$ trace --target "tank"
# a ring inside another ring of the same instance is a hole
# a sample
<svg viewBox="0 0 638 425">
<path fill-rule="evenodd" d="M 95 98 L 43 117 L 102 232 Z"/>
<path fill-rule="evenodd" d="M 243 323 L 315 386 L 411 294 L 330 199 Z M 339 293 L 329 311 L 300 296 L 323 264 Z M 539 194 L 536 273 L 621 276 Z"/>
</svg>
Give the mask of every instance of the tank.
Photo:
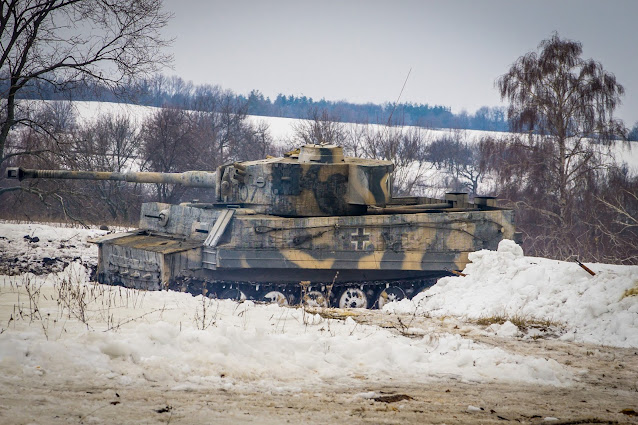
<svg viewBox="0 0 638 425">
<path fill-rule="evenodd" d="M 447 193 L 444 199 L 411 196 L 394 198 L 391 193 L 392 162 L 343 156 L 343 148 L 333 145 L 306 145 L 281 157 L 225 164 L 210 172 L 198 171 L 179 173 L 119 173 L 8 168 L 7 177 L 20 180 L 28 178 L 115 180 L 143 183 L 165 183 L 208 188 L 214 201 L 209 203 L 192 202 L 176 205 L 154 202 L 142 204 L 138 230 L 109 234 L 91 241 L 99 246 L 97 278 L 100 283 L 150 290 L 175 290 L 221 298 L 248 299 L 285 304 L 305 303 L 310 305 L 349 308 L 379 308 L 389 301 L 409 298 L 435 283 L 437 279 L 463 269 L 468 262 L 468 253 L 483 249 L 495 249 L 503 238 L 515 239 L 514 215 L 512 210 L 498 207 L 494 197 L 475 197 L 471 203 L 466 193 Z"/>
</svg>

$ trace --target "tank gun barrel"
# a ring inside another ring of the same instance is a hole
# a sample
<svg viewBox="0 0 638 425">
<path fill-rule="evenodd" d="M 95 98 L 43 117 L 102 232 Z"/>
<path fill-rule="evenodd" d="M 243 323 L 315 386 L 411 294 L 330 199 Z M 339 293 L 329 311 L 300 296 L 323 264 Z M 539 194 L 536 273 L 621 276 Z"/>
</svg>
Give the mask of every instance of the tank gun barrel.
<svg viewBox="0 0 638 425">
<path fill-rule="evenodd" d="M 216 188 L 216 173 L 204 171 L 189 171 L 180 173 L 136 172 L 123 173 L 115 172 L 80 171 L 66 170 L 50 170 L 24 169 L 20 167 L 7 167 L 7 179 L 17 179 L 17 180 L 42 178 L 61 179 L 94 180 L 107 180 L 122 181 L 140 183 L 157 183 L 178 184 L 191 187 L 212 188 Z"/>
</svg>

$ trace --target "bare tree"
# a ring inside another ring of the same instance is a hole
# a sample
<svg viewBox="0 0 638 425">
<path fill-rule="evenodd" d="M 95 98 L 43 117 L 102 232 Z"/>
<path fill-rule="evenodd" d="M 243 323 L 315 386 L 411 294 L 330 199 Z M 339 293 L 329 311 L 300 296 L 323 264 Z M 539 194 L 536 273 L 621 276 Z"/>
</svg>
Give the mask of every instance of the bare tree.
<svg viewBox="0 0 638 425">
<path fill-rule="evenodd" d="M 270 129 L 269 124 L 265 121 L 261 121 L 253 125 L 248 125 L 245 130 L 241 145 L 238 146 L 238 150 L 243 153 L 243 160 L 250 160 L 263 159 L 269 154 L 274 154 L 274 146 L 272 137 L 270 133 Z"/>
<path fill-rule="evenodd" d="M 596 244 L 604 246 L 605 251 L 601 260 L 605 261 L 618 262 L 624 264 L 638 264 L 638 177 L 629 173 L 627 169 L 618 168 L 611 171 L 600 191 L 593 196 L 597 204 L 594 210 L 599 212 L 592 215 L 591 220 L 597 237 L 602 243 Z"/>
<path fill-rule="evenodd" d="M 354 124 L 350 126 L 344 146 L 347 152 L 355 156 L 377 159 L 392 160 L 395 166 L 393 174 L 393 194 L 398 195 L 406 195 L 424 191 L 428 186 L 424 178 L 428 170 L 432 168 L 431 164 L 426 161 L 426 153 L 430 140 L 430 132 L 414 127 Z"/>
<path fill-rule="evenodd" d="M 163 108 L 147 119 L 143 126 L 141 148 L 144 160 L 143 165 L 144 170 L 167 173 L 172 172 L 181 172 L 191 169 L 196 169 L 195 164 L 203 154 L 196 149 L 195 136 L 195 121 L 188 111 L 175 108 Z M 160 202 L 177 202 L 183 194 L 186 189 L 178 185 L 156 184 L 157 192 Z"/>
<path fill-rule="evenodd" d="M 337 116 L 330 115 L 327 110 L 320 110 L 317 108 L 311 108 L 308 113 L 308 118 L 305 120 L 301 120 L 293 124 L 293 138 L 292 143 L 296 145 L 311 144 L 331 144 L 343 146 L 346 141 L 347 134 L 345 126 Z"/>
<path fill-rule="evenodd" d="M 10 157 L 22 154 L 18 152 L 4 153 L 10 130 L 20 124 L 40 128 L 39 123 L 27 119 L 20 113 L 18 99 L 20 93 L 27 90 L 36 91 L 40 82 L 52 85 L 61 90 L 71 88 L 76 84 L 91 81 L 98 82 L 117 88 L 131 79 L 156 71 L 160 65 L 168 62 L 171 58 L 162 53 L 162 49 L 168 43 L 159 32 L 168 23 L 169 15 L 163 12 L 161 0 L 119 0 L 115 2 L 106 0 L 2 0 L 0 7 L 0 81 L 2 96 L 0 127 L 0 164 Z"/>
<path fill-rule="evenodd" d="M 38 128 L 23 126 L 9 133 L 5 146 L 5 158 L 11 159 L 22 156 L 21 165 L 26 167 L 51 166 L 59 166 L 61 162 L 60 152 L 70 148 L 72 138 L 69 134 L 77 127 L 76 118 L 70 102 L 57 101 L 48 103 L 37 103 L 22 111 L 22 120 L 26 122 L 38 122 Z M 34 184 L 18 186 L 0 178 L 0 196 L 6 193 L 22 190 L 34 194 L 41 195 Z M 10 161 L 0 164 L 0 171 L 4 174 L 4 168 Z"/>
<path fill-rule="evenodd" d="M 463 130 L 453 130 L 449 135 L 434 141 L 428 145 L 426 159 L 434 165 L 437 170 L 445 172 L 451 179 L 447 188 L 456 191 L 469 191 L 472 195 L 476 195 L 479 191 L 479 185 L 483 180 L 487 171 L 480 147 L 489 139 L 485 137 L 478 141 L 469 140 L 467 132 Z"/>
<path fill-rule="evenodd" d="M 7 145 L 7 153 L 28 152 L 28 155 L 22 156 L 21 165 L 28 168 L 39 168 L 50 169 L 61 168 L 64 164 L 64 159 L 59 153 L 63 151 L 68 152 L 73 145 L 74 133 L 77 128 L 73 111 L 65 106 L 55 103 L 41 104 L 29 111 L 28 119 L 38 122 L 42 131 L 37 131 L 31 127 L 23 127 L 16 131 L 11 132 Z M 68 192 L 60 181 L 51 181 L 29 180 L 19 186 L 11 185 L 4 187 L 8 180 L 0 180 L 0 195 L 7 194 L 0 203 L 4 207 L 2 212 L 8 216 L 19 211 L 28 218 L 51 219 L 69 218 L 76 219 L 73 209 L 65 200 L 61 193 Z"/>
<path fill-rule="evenodd" d="M 423 130 L 413 127 L 375 125 L 367 124 L 344 124 L 324 110 L 311 109 L 309 115 L 309 119 L 298 123 L 294 127 L 294 135 L 290 145 L 328 143 L 342 146 L 347 154 L 360 157 L 389 160 L 393 161 L 395 165 L 393 176 L 393 192 L 398 195 L 404 195 L 426 186 L 423 177 L 431 166 L 424 161 L 427 141 Z"/>
<path fill-rule="evenodd" d="M 138 159 L 141 137 L 130 118 L 126 116 L 102 115 L 96 122 L 83 125 L 74 133 L 73 147 L 65 155 L 65 164 L 68 168 L 81 170 L 119 172 L 129 172 L 139 167 Z M 138 212 L 142 191 L 139 185 L 114 181 L 73 182 L 82 192 L 94 200 L 92 208 L 107 211 L 112 220 L 122 220 L 127 222 L 134 218 Z"/>
<path fill-rule="evenodd" d="M 160 109 L 149 117 L 145 122 L 142 129 L 142 154 L 145 159 L 143 168 L 158 172 L 177 172 L 184 171 L 188 163 L 187 159 L 190 148 L 189 138 L 192 133 L 192 121 L 187 112 L 181 109 L 164 107 Z"/>
<path fill-rule="evenodd" d="M 547 170 L 541 177 L 552 182 L 551 190 L 557 197 L 556 210 L 551 213 L 565 226 L 575 200 L 573 195 L 577 182 L 599 165 L 597 147 L 592 144 L 607 145 L 616 137 L 624 135 L 625 130 L 622 122 L 614 118 L 613 114 L 624 92 L 622 85 L 618 84 L 614 75 L 604 70 L 600 62 L 581 58 L 582 46 L 578 41 L 564 40 L 556 34 L 539 44 L 539 52 L 530 52 L 518 59 L 505 74 L 496 81 L 502 99 L 509 100 L 508 117 L 515 132 L 525 131 L 538 136 L 529 138 L 529 149 L 536 149 L 539 145 L 550 144 L 556 148 L 547 150 Z"/>
<path fill-rule="evenodd" d="M 28 127 L 12 133 L 10 149 L 17 143 L 17 148 L 32 154 L 21 157 L 21 167 L 51 169 L 65 168 L 81 170 L 126 172 L 137 169 L 140 136 L 138 130 L 128 116 L 103 115 L 94 122 L 76 124 L 73 115 L 67 116 L 67 107 L 59 105 L 53 108 L 46 108 L 43 113 L 49 115 L 60 109 L 65 112 L 53 116 L 54 120 L 47 124 L 47 132 L 40 132 Z M 16 204 L 21 206 L 12 213 L 29 214 L 32 218 L 102 223 L 106 222 L 129 223 L 138 215 L 141 198 L 145 195 L 141 186 L 123 182 L 43 179 L 30 179 L 21 183 L 19 191 L 9 186 L 10 195 L 6 196 L 0 204 Z M 60 102 L 49 102 L 45 106 L 53 106 Z M 38 122 L 45 123 L 45 117 Z"/>
<path fill-rule="evenodd" d="M 531 52 L 518 59 L 496 83 L 502 98 L 509 101 L 508 114 L 513 130 L 528 134 L 514 137 L 507 141 L 492 141 L 483 146 L 484 161 L 497 176 L 497 188 L 501 195 L 516 208 L 518 226 L 524 235 L 524 248 L 535 255 L 564 259 L 580 256 L 592 260 L 607 258 L 599 248 L 609 241 L 595 224 L 600 220 L 607 222 L 601 211 L 601 203 L 596 200 L 615 165 L 610 147 L 614 140 L 624 137 L 626 131 L 622 122 L 614 118 L 613 114 L 624 91 L 613 75 L 605 70 L 599 62 L 581 57 L 583 47 L 579 42 L 561 39 L 555 34 L 540 43 L 538 52 Z"/>
<path fill-rule="evenodd" d="M 196 121 L 200 140 L 198 147 L 202 169 L 212 169 L 224 163 L 235 161 L 262 158 L 257 154 L 270 148 L 263 146 L 259 148 L 256 144 L 267 142 L 269 138 L 267 127 L 261 127 L 261 141 L 258 136 L 260 130 L 249 122 L 247 118 L 248 101 L 237 98 L 231 91 L 222 91 L 217 87 L 209 86 L 197 92 L 193 105 L 197 112 L 192 115 Z"/>
</svg>

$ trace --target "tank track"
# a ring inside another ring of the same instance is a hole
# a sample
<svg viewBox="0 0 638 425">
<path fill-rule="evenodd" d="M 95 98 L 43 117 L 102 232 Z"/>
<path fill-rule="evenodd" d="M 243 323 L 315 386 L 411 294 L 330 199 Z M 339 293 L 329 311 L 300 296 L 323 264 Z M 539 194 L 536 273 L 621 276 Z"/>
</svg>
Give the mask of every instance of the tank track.
<svg viewBox="0 0 638 425">
<path fill-rule="evenodd" d="M 205 280 L 196 278 L 183 277 L 170 282 L 168 289 L 177 291 L 190 293 L 196 296 L 203 294 L 211 298 L 242 300 L 251 300 L 259 302 L 277 302 L 288 305 L 297 305 L 302 304 L 323 307 L 354 308 L 380 308 L 387 302 L 406 298 L 410 299 L 423 290 L 434 285 L 440 277 L 451 275 L 443 271 L 439 276 L 413 279 L 387 280 L 347 282 L 322 282 L 274 283 L 235 281 Z"/>
</svg>

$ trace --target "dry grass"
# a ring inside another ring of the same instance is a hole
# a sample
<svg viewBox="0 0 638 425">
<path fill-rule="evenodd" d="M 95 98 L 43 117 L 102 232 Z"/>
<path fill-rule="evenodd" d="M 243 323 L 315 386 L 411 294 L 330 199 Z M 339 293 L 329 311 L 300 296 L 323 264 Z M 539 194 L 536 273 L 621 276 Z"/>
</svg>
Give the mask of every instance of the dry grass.
<svg viewBox="0 0 638 425">
<path fill-rule="evenodd" d="M 626 290 L 623 294 L 621 298 L 622 299 L 630 297 L 638 296 L 638 280 L 636 280 L 633 287 Z"/>
<path fill-rule="evenodd" d="M 493 315 L 480 317 L 473 322 L 482 326 L 489 326 L 493 324 L 497 324 L 501 325 L 508 321 L 509 321 L 515 325 L 520 329 L 524 331 L 530 328 L 543 328 L 560 327 L 561 323 L 552 319 L 544 318 L 537 318 L 532 316 L 519 314 L 511 315 L 503 313 Z"/>
<path fill-rule="evenodd" d="M 44 291 L 44 279 L 39 279 L 30 274 L 25 274 L 21 280 L 6 279 L 0 287 L 0 294 L 16 297 L 6 326 L 15 325 L 18 321 L 39 322 L 48 340 L 50 330 L 57 327 L 60 332 L 65 332 L 68 321 L 77 321 L 85 325 L 88 330 L 102 329 L 108 331 L 117 331 L 121 326 L 153 314 L 162 314 L 166 307 L 158 308 L 143 312 L 138 317 L 115 317 L 121 309 L 142 307 L 146 291 L 129 289 L 118 286 L 103 285 L 86 281 L 86 271 L 70 272 L 63 277 L 50 276 L 46 279 L 53 279 L 51 290 Z M 213 326 L 217 313 L 196 311 L 196 320 L 203 326 Z M 2 328 L 0 334 L 6 329 Z M 210 307 L 206 304 L 203 308 Z"/>
<path fill-rule="evenodd" d="M 346 320 L 349 317 L 355 317 L 360 315 L 362 313 L 355 311 L 350 311 L 345 309 L 331 308 L 309 307 L 303 307 L 307 312 L 313 314 L 317 314 L 326 319 Z"/>
</svg>

